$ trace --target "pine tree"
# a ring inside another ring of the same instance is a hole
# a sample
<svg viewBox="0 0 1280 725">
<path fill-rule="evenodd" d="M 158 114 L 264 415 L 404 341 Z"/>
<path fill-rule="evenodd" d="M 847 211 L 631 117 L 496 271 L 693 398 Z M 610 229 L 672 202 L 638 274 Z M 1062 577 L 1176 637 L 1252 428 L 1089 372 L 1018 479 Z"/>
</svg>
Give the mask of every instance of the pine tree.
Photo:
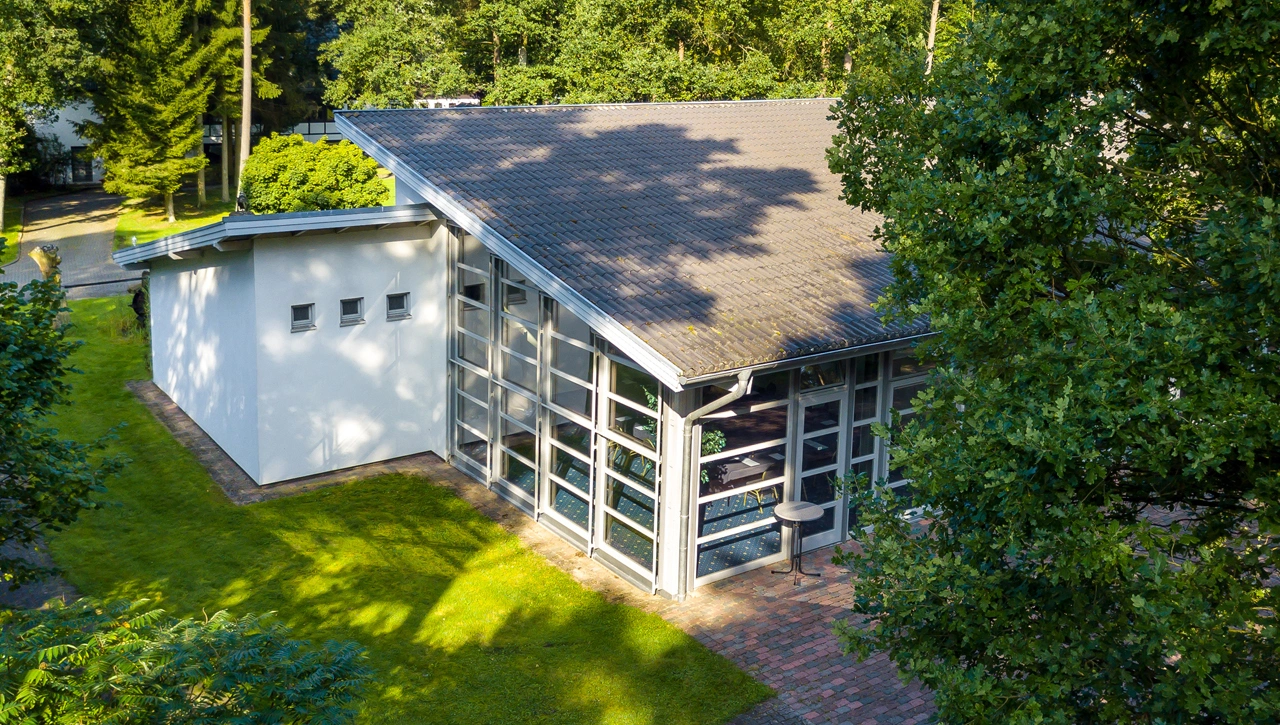
<svg viewBox="0 0 1280 725">
<path fill-rule="evenodd" d="M 92 141 L 92 152 L 102 158 L 105 166 L 104 189 L 132 198 L 149 198 L 164 195 L 168 221 L 175 222 L 173 197 L 184 177 L 204 167 L 208 160 L 202 155 L 190 156 L 190 151 L 201 143 L 203 129 L 198 119 L 208 104 L 214 83 L 207 71 L 215 47 L 199 47 L 190 34 L 192 6 L 188 0 L 160 0 L 134 4 L 128 9 L 128 25 L 121 30 L 124 38 L 108 51 L 99 87 L 90 96 L 101 121 L 83 124 L 82 132 Z"/>
</svg>

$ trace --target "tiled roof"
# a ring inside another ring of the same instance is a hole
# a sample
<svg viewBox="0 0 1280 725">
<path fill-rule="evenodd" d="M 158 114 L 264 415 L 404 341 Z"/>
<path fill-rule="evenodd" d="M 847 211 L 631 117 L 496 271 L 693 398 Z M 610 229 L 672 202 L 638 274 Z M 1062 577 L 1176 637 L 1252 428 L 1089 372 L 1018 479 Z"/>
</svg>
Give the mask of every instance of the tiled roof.
<svg viewBox="0 0 1280 725">
<path fill-rule="evenodd" d="M 670 361 L 686 378 L 918 334 L 923 326 L 883 327 L 870 305 L 891 278 L 887 256 L 871 238 L 879 218 L 841 202 L 839 178 L 829 171 L 825 154 L 837 129 L 829 114 L 829 99 L 764 102 L 601 105 L 345 112 L 342 119 L 439 189 Z"/>
</svg>

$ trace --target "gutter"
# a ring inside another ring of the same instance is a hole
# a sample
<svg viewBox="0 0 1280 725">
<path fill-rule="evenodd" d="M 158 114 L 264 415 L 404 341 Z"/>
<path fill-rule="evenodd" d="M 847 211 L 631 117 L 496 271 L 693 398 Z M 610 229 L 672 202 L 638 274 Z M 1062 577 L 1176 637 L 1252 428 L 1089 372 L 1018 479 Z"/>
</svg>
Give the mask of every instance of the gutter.
<svg viewBox="0 0 1280 725">
<path fill-rule="evenodd" d="M 754 371 L 749 369 L 738 372 L 737 381 L 727 394 L 691 412 L 683 422 L 682 441 L 684 472 L 681 490 L 679 566 L 676 597 L 677 601 L 683 601 L 687 597 L 690 542 L 690 511 L 693 482 L 696 477 L 693 473 L 692 438 L 693 429 L 699 419 L 743 397 L 749 389 Z"/>
</svg>

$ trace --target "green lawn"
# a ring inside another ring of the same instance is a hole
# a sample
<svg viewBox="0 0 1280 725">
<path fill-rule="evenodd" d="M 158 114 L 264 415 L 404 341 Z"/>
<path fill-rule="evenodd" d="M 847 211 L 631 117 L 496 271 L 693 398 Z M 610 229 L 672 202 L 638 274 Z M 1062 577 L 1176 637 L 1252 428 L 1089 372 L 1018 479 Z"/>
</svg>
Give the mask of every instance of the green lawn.
<svg viewBox="0 0 1280 725">
<path fill-rule="evenodd" d="M 175 214 L 177 221 L 171 224 L 167 221 L 162 197 L 143 201 L 127 201 L 121 208 L 114 241 L 114 250 L 133 245 L 133 237 L 140 244 L 216 222 L 234 210 L 234 202 L 220 202 L 220 184 L 207 186 L 206 203 L 203 208 L 196 207 L 196 194 L 194 190 L 182 191 L 175 195 Z"/>
<path fill-rule="evenodd" d="M 167 610 L 188 616 L 227 607 L 235 612 L 274 611 L 300 635 L 311 639 L 352 638 L 366 646 L 377 675 L 360 719 L 366 723 L 719 723 L 769 696 L 769 690 L 658 617 L 608 602 L 579 585 L 445 489 L 417 477 L 389 476 L 248 507 L 231 506 L 196 462 L 121 384 L 146 376 L 141 341 L 114 333 L 125 311 L 123 298 L 71 302 L 72 321 L 87 344 L 75 354 L 74 403 L 58 415 L 57 426 L 79 440 L 104 435 L 116 422 L 126 422 L 112 448 L 132 460 L 124 474 L 111 482 L 106 507 L 89 513 L 49 542 L 56 560 L 80 591 L 100 597 L 153 597 Z"/>
</svg>

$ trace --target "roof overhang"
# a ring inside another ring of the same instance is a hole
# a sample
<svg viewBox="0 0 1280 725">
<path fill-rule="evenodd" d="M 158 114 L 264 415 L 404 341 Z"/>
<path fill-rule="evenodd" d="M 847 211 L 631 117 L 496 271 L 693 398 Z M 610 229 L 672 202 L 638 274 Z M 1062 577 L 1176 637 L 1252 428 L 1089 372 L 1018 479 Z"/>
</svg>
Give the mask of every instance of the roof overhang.
<svg viewBox="0 0 1280 725">
<path fill-rule="evenodd" d="M 685 388 L 680 369 L 652 348 L 616 319 L 601 310 L 562 280 L 541 265 L 453 198 L 371 138 L 339 112 L 334 112 L 335 121 L 341 133 L 395 175 L 398 184 L 404 184 L 453 223 L 482 242 L 485 246 L 585 322 L 604 338 L 671 389 L 679 391 Z"/>
<path fill-rule="evenodd" d="M 113 253 L 112 260 L 125 269 L 146 269 L 152 260 L 161 258 L 180 259 L 191 256 L 203 249 L 213 249 L 220 252 L 237 251 L 250 248 L 254 239 L 265 237 L 293 236 L 422 225 L 440 218 L 436 211 L 428 203 L 402 206 L 270 214 L 234 214 L 210 225 L 173 235 L 145 244 L 124 248 Z"/>
</svg>

